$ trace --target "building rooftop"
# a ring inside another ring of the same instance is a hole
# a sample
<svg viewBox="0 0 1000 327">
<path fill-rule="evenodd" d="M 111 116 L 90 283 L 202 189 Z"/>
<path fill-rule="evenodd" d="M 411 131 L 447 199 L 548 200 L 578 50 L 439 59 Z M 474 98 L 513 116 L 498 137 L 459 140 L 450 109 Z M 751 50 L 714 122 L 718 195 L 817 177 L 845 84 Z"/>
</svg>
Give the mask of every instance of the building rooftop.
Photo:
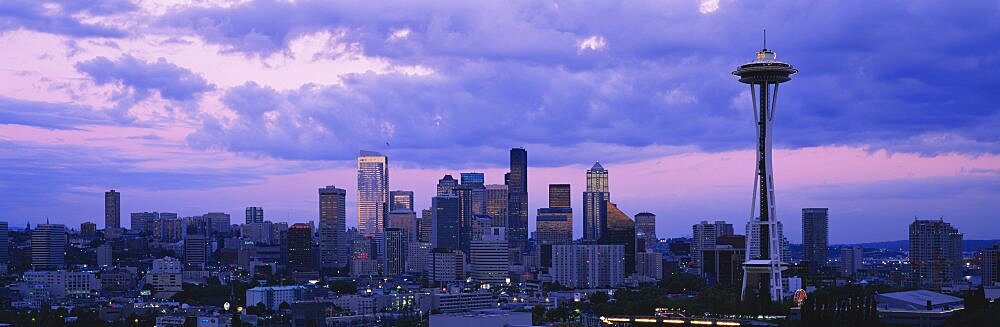
<svg viewBox="0 0 1000 327">
<path fill-rule="evenodd" d="M 913 290 L 909 291 L 898 292 L 879 294 L 880 297 L 885 297 L 915 305 L 916 306 L 926 306 L 928 300 L 933 304 L 956 303 L 960 303 L 964 300 L 960 298 L 926 290 Z"/>
</svg>

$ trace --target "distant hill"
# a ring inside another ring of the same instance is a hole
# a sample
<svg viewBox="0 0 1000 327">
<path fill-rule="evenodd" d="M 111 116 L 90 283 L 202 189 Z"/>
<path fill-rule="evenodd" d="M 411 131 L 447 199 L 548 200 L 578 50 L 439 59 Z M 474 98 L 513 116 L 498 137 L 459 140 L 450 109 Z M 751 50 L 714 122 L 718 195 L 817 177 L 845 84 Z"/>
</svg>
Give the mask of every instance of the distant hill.
<svg viewBox="0 0 1000 327">
<path fill-rule="evenodd" d="M 904 250 L 908 250 L 908 240 L 898 240 L 896 241 L 892 241 L 876 242 L 856 244 L 840 244 L 832 245 L 832 247 L 836 247 L 848 245 L 860 245 L 865 248 L 875 248 L 897 250 L 901 249 Z M 970 252 L 977 251 L 991 246 L 1000 243 L 1000 239 L 995 239 L 991 240 L 963 240 L 963 251 Z"/>
</svg>

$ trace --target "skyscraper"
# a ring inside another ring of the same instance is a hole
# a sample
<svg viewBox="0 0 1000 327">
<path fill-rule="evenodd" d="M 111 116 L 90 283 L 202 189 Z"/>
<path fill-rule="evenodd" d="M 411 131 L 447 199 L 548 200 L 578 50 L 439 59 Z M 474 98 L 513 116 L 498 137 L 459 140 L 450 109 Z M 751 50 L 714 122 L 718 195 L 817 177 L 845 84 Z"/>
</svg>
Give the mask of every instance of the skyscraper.
<svg viewBox="0 0 1000 327">
<path fill-rule="evenodd" d="M 587 188 L 585 192 L 583 201 L 584 205 L 583 220 L 584 220 L 583 231 L 583 239 L 589 241 L 595 241 L 600 240 L 607 225 L 607 214 L 608 210 L 607 205 L 610 201 L 610 195 L 608 185 L 608 171 L 603 168 L 597 161 L 592 168 L 587 171 Z"/>
<path fill-rule="evenodd" d="M 915 220 L 909 227 L 909 257 L 911 272 L 912 286 L 928 289 L 939 290 L 944 286 L 948 286 L 960 280 L 962 272 L 962 242 L 963 236 L 958 230 L 942 220 Z"/>
<path fill-rule="evenodd" d="M 120 193 L 113 189 L 105 192 L 105 229 L 112 228 L 120 228 L 121 210 Z"/>
<path fill-rule="evenodd" d="M 264 220 L 264 213 L 262 207 L 246 207 L 245 218 L 245 224 L 258 223 L 262 223 Z"/>
<path fill-rule="evenodd" d="M 635 237 L 636 233 L 635 224 L 630 217 L 619 209 L 616 204 L 609 202 L 607 206 L 607 226 L 601 238 L 598 242 L 602 244 L 619 244 L 624 246 L 624 267 L 625 275 L 628 276 L 635 272 L 636 265 L 635 264 L 636 248 Z"/>
<path fill-rule="evenodd" d="M 440 195 L 432 198 L 433 221 L 432 238 L 432 244 L 435 249 L 439 248 L 456 250 L 460 249 L 459 197 L 452 195 Z"/>
<path fill-rule="evenodd" d="M 10 264 L 10 253 L 9 230 L 8 222 L 0 221 L 0 266 L 2 266 L 6 269 Z M 6 272 L 6 270 L 0 270 L 0 273 Z"/>
<path fill-rule="evenodd" d="M 817 273 L 821 268 L 825 267 L 827 262 L 828 240 L 828 208 L 802 208 L 802 215 L 803 262 L 809 269 L 809 273 Z"/>
<path fill-rule="evenodd" d="M 296 272 L 315 271 L 313 260 L 312 247 L 312 229 L 309 224 L 301 223 L 296 223 L 289 227 L 288 232 L 288 272 Z"/>
<path fill-rule="evenodd" d="M 654 246 L 658 240 L 656 233 L 656 225 L 655 220 L 656 216 L 654 214 L 646 212 L 635 214 L 636 234 L 636 238 L 644 242 L 642 250 L 648 249 Z"/>
<path fill-rule="evenodd" d="M 991 247 L 987 248 L 982 251 L 982 261 L 981 265 L 982 273 L 982 284 L 987 286 L 990 285 L 995 285 L 995 283 L 1000 283 L 1000 244 L 995 244 Z"/>
<path fill-rule="evenodd" d="M 470 187 L 471 188 L 481 188 L 484 186 L 485 178 L 484 173 L 471 172 L 469 173 L 460 173 L 460 179 L 461 185 Z"/>
<path fill-rule="evenodd" d="M 704 251 L 714 249 L 716 248 L 718 234 L 716 230 L 716 224 L 709 223 L 708 221 L 703 221 L 692 226 L 692 230 L 693 234 L 691 246 L 691 252 L 692 262 L 694 266 L 700 274 L 704 273 L 705 262 L 703 257 Z"/>
<path fill-rule="evenodd" d="M 152 233 L 153 229 L 153 223 L 160 215 L 156 212 L 144 212 L 138 213 L 130 213 L 130 226 L 131 230 L 140 233 Z"/>
<path fill-rule="evenodd" d="M 408 250 L 407 246 L 409 243 L 407 234 L 403 229 L 389 227 L 385 230 L 386 248 L 386 274 L 391 275 L 406 274 L 406 266 Z"/>
<path fill-rule="evenodd" d="M 421 209 L 421 215 L 420 222 L 418 226 L 418 231 L 417 238 L 419 242 L 431 243 L 433 232 L 434 225 L 433 216 L 434 209 Z"/>
<path fill-rule="evenodd" d="M 777 249 L 772 249 L 772 245 L 778 245 L 777 234 L 770 231 L 771 224 L 779 219 L 776 214 L 771 152 L 773 123 L 778 85 L 790 80 L 790 75 L 799 72 L 790 65 L 776 60 L 776 53 L 765 48 L 756 53 L 756 58 L 751 62 L 742 65 L 731 74 L 739 76 L 739 81 L 749 85 L 754 102 L 754 115 L 757 127 L 755 137 L 757 141 L 755 188 L 754 198 L 751 202 L 758 207 L 758 216 L 761 223 L 759 239 L 769 241 L 761 242 L 760 256 L 745 261 L 741 299 L 755 298 L 767 301 L 780 301 L 782 294 L 781 259 Z"/>
<path fill-rule="evenodd" d="M 346 267 L 348 263 L 345 239 L 346 223 L 346 190 L 331 185 L 318 189 L 319 199 L 319 231 L 320 253 L 320 267 L 323 269 L 337 269 Z"/>
<path fill-rule="evenodd" d="M 358 223 L 359 231 L 363 234 L 381 234 L 389 200 L 389 174 L 387 157 L 381 153 L 369 151 L 361 151 L 357 158 L 358 186 Z"/>
<path fill-rule="evenodd" d="M 622 285 L 626 276 L 624 246 L 616 244 L 567 244 L 565 245 L 553 245 L 552 258 L 553 262 L 551 272 L 553 281 L 563 286 L 573 288 L 615 288 Z"/>
<path fill-rule="evenodd" d="M 844 276 L 853 276 L 860 270 L 864 268 L 863 261 L 864 250 L 861 246 L 853 245 L 855 246 L 845 247 L 840 249 L 840 255 L 841 271 Z"/>
<path fill-rule="evenodd" d="M 415 212 L 403 210 L 399 210 L 395 211 L 390 211 L 388 218 L 386 228 L 396 228 L 401 230 L 406 236 L 407 242 L 413 242 L 417 241 L 418 233 L 418 223 Z"/>
<path fill-rule="evenodd" d="M 31 245 L 31 265 L 33 270 L 57 270 L 65 267 L 65 249 L 67 245 L 67 238 L 65 225 L 59 224 L 50 224 L 40 224 L 32 231 L 30 243 Z"/>
<path fill-rule="evenodd" d="M 507 183 L 509 194 L 509 202 L 507 231 L 509 243 L 511 248 L 519 249 L 523 253 L 527 252 L 528 229 L 528 174 L 527 153 L 525 149 L 521 148 L 514 148 L 510 150 L 510 170 L 507 176 Z"/>
<path fill-rule="evenodd" d="M 459 181 L 454 179 L 451 175 L 446 174 L 443 178 L 439 179 L 436 190 L 436 195 L 449 195 L 453 194 L 453 188 L 459 185 Z"/>
<path fill-rule="evenodd" d="M 549 208 L 568 208 L 572 207 L 571 202 L 571 184 L 549 184 L 549 191 L 548 195 L 549 199 Z"/>
<path fill-rule="evenodd" d="M 466 185 L 460 185 L 452 189 L 454 195 L 458 197 L 459 211 L 458 209 L 459 217 L 460 248 L 464 253 L 468 254 L 470 243 L 472 239 L 473 212 L 472 209 L 472 194 L 473 188 Z"/>
<path fill-rule="evenodd" d="M 475 281 L 486 284 L 499 285 L 505 282 L 507 277 L 510 264 L 508 250 L 508 245 L 505 234 L 505 228 L 501 227 L 490 227 L 478 239 L 471 242 L 469 255 L 470 265 L 470 277 Z"/>
<path fill-rule="evenodd" d="M 572 221 L 572 208 L 539 208 L 537 211 L 535 241 L 537 245 L 567 244 L 572 243 L 573 238 Z"/>
<path fill-rule="evenodd" d="M 201 233 L 201 231 L 195 231 L 189 230 L 189 233 L 185 237 L 183 242 L 184 246 L 184 262 L 189 270 L 203 270 L 208 262 L 210 254 L 210 246 L 209 237 Z"/>
<path fill-rule="evenodd" d="M 413 202 L 414 195 L 413 191 L 396 190 L 390 192 L 390 212 L 395 211 L 414 211 Z"/>
<path fill-rule="evenodd" d="M 493 227 L 506 227 L 508 222 L 509 198 L 509 193 L 507 185 L 492 184 L 490 185 L 486 185 L 486 206 L 485 213 L 491 217 Z"/>
<path fill-rule="evenodd" d="M 746 238 L 747 255 L 751 258 L 759 256 L 761 247 L 760 236 L 761 224 L 759 220 L 755 219 L 746 224 L 747 237 Z M 778 242 L 778 248 L 775 254 L 780 258 L 781 262 L 786 263 L 790 262 L 791 258 L 789 248 L 789 243 L 783 232 L 783 223 L 779 221 L 772 225 L 773 227 L 772 231 L 776 234 Z"/>
</svg>

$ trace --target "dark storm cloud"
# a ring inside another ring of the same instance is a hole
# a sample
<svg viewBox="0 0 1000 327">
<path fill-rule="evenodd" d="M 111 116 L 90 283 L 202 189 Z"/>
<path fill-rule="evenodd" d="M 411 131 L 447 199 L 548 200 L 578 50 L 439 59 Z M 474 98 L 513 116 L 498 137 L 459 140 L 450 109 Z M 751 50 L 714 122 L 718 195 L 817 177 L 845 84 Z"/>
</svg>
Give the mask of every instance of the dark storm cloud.
<svg viewBox="0 0 1000 327">
<path fill-rule="evenodd" d="M 98 57 L 88 61 L 80 62 L 75 65 L 76 69 L 90 76 L 98 84 L 120 83 L 132 89 L 138 93 L 140 98 L 149 91 L 156 90 L 165 99 L 180 101 L 193 100 L 202 93 L 215 89 L 214 85 L 210 84 L 201 76 L 167 61 L 163 57 L 154 62 L 147 62 L 129 55 L 126 55 L 116 60 L 112 60 L 105 57 Z"/>
</svg>

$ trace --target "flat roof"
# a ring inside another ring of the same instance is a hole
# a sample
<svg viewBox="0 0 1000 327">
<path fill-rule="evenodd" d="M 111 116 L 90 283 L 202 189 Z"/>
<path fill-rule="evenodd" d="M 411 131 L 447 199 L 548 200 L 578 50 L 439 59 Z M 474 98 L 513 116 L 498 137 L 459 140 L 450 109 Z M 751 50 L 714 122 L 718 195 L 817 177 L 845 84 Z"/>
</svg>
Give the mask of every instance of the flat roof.
<svg viewBox="0 0 1000 327">
<path fill-rule="evenodd" d="M 930 300 L 932 304 L 936 304 L 962 302 L 963 300 L 960 298 L 931 291 L 927 290 L 914 290 L 908 291 L 878 294 L 882 296 L 909 303 L 920 306 L 926 305 L 926 301 Z"/>
</svg>

